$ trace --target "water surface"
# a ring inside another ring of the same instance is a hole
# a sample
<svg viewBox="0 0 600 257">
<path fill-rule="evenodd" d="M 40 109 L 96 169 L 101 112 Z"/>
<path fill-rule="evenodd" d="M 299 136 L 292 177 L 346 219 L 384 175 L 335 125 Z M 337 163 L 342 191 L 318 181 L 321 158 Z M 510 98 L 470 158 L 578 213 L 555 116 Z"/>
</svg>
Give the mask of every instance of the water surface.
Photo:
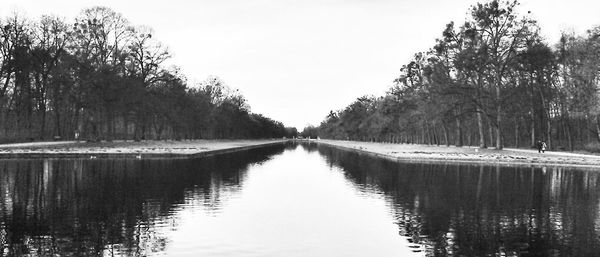
<svg viewBox="0 0 600 257">
<path fill-rule="evenodd" d="M 593 170 L 414 163 L 399 163 L 312 144 L 288 144 L 193 160 L 0 160 L 0 255 L 123 256 L 416 256 L 597 256 L 600 251 L 600 184 L 598 172 Z"/>
</svg>

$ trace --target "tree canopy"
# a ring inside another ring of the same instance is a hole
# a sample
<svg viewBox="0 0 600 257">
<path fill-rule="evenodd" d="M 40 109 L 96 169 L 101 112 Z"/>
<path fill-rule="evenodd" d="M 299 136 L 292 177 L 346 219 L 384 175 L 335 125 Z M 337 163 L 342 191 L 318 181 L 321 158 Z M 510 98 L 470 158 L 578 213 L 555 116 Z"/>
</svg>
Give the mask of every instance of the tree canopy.
<svg viewBox="0 0 600 257">
<path fill-rule="evenodd" d="M 600 65 L 600 27 L 590 29 L 585 36 L 563 33 L 559 42 L 550 45 L 540 34 L 540 28 L 530 16 L 530 12 L 520 13 L 518 1 L 494 1 L 475 4 L 470 8 L 465 22 L 458 26 L 452 21 L 444 27 L 440 36 L 429 49 L 415 54 L 413 58 L 400 69 L 400 74 L 386 94 L 380 97 L 361 97 L 342 110 L 332 111 L 316 129 L 319 136 L 323 138 L 429 144 L 494 146 L 498 149 L 508 146 L 521 147 L 534 145 L 539 140 L 545 140 L 551 149 L 575 149 L 588 148 L 600 141 L 600 106 L 598 93 Z"/>
<path fill-rule="evenodd" d="M 120 139 L 134 139 L 257 138 L 290 137 L 296 134 L 292 128 L 285 128 L 283 124 L 259 114 L 252 113 L 245 98 L 216 77 L 212 77 L 199 84 L 190 84 L 177 68 L 164 65 L 171 56 L 167 47 L 156 38 L 151 28 L 132 24 L 119 13 L 105 7 L 94 7 L 83 10 L 74 20 L 69 21 L 55 16 L 45 16 L 32 20 L 17 13 L 0 19 L 0 141 L 5 142 L 13 141 L 78 138 L 92 141 Z"/>
</svg>

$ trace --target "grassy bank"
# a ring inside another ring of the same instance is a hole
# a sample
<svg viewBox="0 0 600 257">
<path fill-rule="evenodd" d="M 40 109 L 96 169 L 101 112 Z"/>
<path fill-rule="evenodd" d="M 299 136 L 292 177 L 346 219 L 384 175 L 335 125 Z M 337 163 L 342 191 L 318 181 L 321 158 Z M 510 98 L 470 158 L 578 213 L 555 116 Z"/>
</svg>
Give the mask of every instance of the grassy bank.
<svg viewBox="0 0 600 257">
<path fill-rule="evenodd" d="M 156 158 L 179 157 L 184 158 L 205 156 L 208 155 L 242 150 L 257 147 L 284 142 L 286 140 L 189 140 L 187 141 L 147 141 L 137 142 L 129 141 L 99 142 L 95 143 L 67 141 L 61 142 L 40 142 L 30 143 L 8 144 L 0 145 L 0 158 L 109 158 Z"/>
<path fill-rule="evenodd" d="M 504 164 L 546 166 L 577 166 L 596 167 L 600 168 L 600 156 L 591 154 L 546 151 L 545 153 L 538 153 L 537 150 L 523 149 L 514 149 L 508 148 L 503 150 L 487 149 L 481 149 L 473 147 L 438 146 L 411 144 L 393 144 L 349 141 L 325 140 L 318 140 L 319 143 L 329 145 L 391 159 L 409 161 L 463 162 L 491 163 Z"/>
</svg>

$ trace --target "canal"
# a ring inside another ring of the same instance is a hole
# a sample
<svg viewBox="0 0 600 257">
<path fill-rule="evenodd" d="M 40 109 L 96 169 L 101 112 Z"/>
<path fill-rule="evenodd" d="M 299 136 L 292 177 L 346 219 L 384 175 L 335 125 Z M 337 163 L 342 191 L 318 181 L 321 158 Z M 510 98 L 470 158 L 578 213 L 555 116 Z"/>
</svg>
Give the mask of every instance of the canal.
<svg viewBox="0 0 600 257">
<path fill-rule="evenodd" d="M 515 167 L 471 164 L 467 165 L 395 162 L 315 144 L 288 143 L 246 151 L 197 159 L 177 160 L 0 160 L 0 256 L 153 256 L 493 256 L 597 256 L 600 251 L 600 174 L 598 170 L 582 169 Z"/>
</svg>

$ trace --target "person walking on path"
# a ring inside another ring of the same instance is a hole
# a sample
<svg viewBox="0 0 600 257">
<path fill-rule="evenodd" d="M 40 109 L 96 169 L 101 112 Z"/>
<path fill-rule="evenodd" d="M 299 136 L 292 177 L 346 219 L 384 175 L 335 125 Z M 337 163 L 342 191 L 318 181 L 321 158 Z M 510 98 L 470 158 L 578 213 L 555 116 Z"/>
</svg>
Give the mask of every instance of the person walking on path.
<svg viewBox="0 0 600 257">
<path fill-rule="evenodd" d="M 544 153 L 546 149 L 547 146 L 544 140 L 543 142 L 542 140 L 541 145 L 541 152 Z"/>
<path fill-rule="evenodd" d="M 542 141 L 540 140 L 538 140 L 536 144 L 537 150 L 538 148 L 538 153 L 541 153 L 542 151 Z"/>
</svg>

